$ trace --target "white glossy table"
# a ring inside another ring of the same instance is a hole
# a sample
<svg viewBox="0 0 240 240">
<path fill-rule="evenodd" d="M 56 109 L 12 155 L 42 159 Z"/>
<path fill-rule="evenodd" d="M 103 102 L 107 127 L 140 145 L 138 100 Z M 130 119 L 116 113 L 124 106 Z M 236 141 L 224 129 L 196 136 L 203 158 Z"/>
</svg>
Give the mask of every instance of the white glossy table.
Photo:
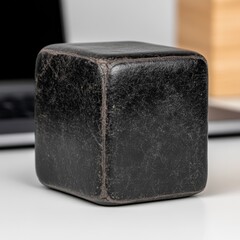
<svg viewBox="0 0 240 240">
<path fill-rule="evenodd" d="M 47 189 L 40 184 L 35 174 L 34 155 L 34 149 L 10 150 L 0 151 L 0 239 L 11 240 L 66 239 L 92 239 L 105 240 L 112 239 L 116 240 L 135 239 L 162 239 L 166 240 L 171 239 L 192 239 L 196 240 L 201 239 L 213 240 L 240 239 L 240 138 L 209 139 L 209 175 L 207 187 L 202 193 L 192 197 L 181 199 L 155 202 L 118 207 L 102 207 L 59 192 Z"/>
</svg>

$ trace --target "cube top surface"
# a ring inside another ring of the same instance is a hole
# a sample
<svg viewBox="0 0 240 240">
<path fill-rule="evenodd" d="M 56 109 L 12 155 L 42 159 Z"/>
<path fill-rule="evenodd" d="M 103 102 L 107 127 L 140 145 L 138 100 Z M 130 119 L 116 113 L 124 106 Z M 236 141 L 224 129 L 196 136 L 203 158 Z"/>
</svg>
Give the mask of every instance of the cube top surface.
<svg viewBox="0 0 240 240">
<path fill-rule="evenodd" d="M 47 46 L 43 49 L 49 49 L 57 52 L 60 51 L 63 53 L 71 54 L 75 54 L 83 57 L 90 58 L 110 59 L 129 58 L 149 58 L 153 57 L 176 56 L 180 56 L 199 55 L 198 53 L 191 51 L 177 48 L 173 47 L 159 45 L 142 42 L 126 41 L 119 42 L 103 42 L 81 43 L 55 44 Z"/>
</svg>

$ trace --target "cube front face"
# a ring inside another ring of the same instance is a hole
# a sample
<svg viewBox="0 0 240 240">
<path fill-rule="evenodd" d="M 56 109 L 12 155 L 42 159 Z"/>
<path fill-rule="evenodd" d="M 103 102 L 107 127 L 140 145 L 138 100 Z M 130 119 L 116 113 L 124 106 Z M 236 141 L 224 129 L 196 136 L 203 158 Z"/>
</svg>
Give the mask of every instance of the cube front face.
<svg viewBox="0 0 240 240">
<path fill-rule="evenodd" d="M 193 194 L 200 191 L 205 187 L 207 176 L 207 110 L 207 71 L 206 64 L 202 59 L 192 58 L 174 58 L 170 58 L 141 61 L 131 61 L 115 65 L 111 70 L 107 90 L 108 118 L 106 159 L 107 163 L 107 188 L 111 199 L 118 201 L 147 201 L 153 199 L 170 198 Z"/>
<path fill-rule="evenodd" d="M 207 178 L 207 68 L 205 60 L 199 55 L 187 53 L 165 56 L 144 57 L 105 59 L 98 57 L 81 56 L 69 50 L 67 44 L 56 48 L 47 48 L 40 52 L 36 64 L 36 103 L 35 108 L 36 130 L 36 169 L 39 180 L 46 186 L 69 193 L 94 202 L 107 205 L 115 205 L 181 197 L 198 193 L 204 189 Z"/>
</svg>

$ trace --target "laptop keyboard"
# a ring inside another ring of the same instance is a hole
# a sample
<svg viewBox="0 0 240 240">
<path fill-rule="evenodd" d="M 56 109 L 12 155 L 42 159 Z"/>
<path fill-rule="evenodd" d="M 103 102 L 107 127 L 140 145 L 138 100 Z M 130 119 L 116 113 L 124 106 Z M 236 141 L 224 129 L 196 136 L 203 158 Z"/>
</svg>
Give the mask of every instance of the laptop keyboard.
<svg viewBox="0 0 240 240">
<path fill-rule="evenodd" d="M 26 94 L 26 95 L 15 97 L 17 96 L 10 96 L 12 95 L 6 96 L 0 96 L 0 119 L 13 119 L 20 118 L 33 118 L 34 114 L 34 96 L 30 94 Z"/>
</svg>

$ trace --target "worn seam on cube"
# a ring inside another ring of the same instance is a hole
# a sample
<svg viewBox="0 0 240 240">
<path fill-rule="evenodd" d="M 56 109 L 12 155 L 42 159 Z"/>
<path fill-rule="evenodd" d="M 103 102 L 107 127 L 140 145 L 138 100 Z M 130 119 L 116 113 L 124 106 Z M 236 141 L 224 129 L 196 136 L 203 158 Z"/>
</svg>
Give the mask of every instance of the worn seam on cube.
<svg viewBox="0 0 240 240">
<path fill-rule="evenodd" d="M 102 141 L 102 145 L 101 162 L 102 174 L 101 191 L 100 198 L 103 199 L 107 199 L 108 196 L 106 182 L 106 139 L 107 119 L 107 81 L 109 74 L 109 70 L 107 64 L 101 64 L 102 78 L 102 97 L 101 116 L 101 121 Z"/>
</svg>

